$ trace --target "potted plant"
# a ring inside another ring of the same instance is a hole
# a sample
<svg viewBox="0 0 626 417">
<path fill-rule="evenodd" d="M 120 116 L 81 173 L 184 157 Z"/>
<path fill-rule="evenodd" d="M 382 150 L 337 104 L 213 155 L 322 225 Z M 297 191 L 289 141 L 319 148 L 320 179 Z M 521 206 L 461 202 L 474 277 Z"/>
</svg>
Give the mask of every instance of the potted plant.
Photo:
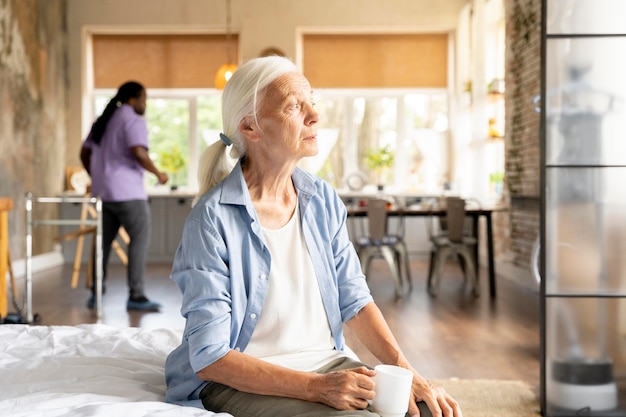
<svg viewBox="0 0 626 417">
<path fill-rule="evenodd" d="M 492 193 L 499 196 L 502 192 L 502 188 L 504 179 L 504 173 L 501 171 L 497 171 L 489 174 L 490 189 Z"/>
<path fill-rule="evenodd" d="M 367 167 L 375 173 L 377 180 L 377 186 L 380 191 L 384 188 L 385 178 L 388 169 L 392 167 L 394 163 L 394 157 L 395 155 L 388 145 L 387 146 L 371 149 L 367 151 L 365 158 L 365 163 Z"/>
<path fill-rule="evenodd" d="M 171 178 L 171 190 L 175 190 L 178 188 L 177 179 L 177 173 L 186 166 L 186 160 L 182 153 L 179 145 L 175 144 L 170 149 L 159 151 L 159 164 L 162 170 L 170 174 Z"/>
</svg>

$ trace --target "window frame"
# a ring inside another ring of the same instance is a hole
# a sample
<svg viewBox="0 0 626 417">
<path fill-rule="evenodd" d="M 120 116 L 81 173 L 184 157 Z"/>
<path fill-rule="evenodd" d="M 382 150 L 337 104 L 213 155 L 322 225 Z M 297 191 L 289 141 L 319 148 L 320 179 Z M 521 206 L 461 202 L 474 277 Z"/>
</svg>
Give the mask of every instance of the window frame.
<svg viewBox="0 0 626 417">
<path fill-rule="evenodd" d="M 398 139 L 407 137 L 405 98 L 410 95 L 445 95 L 447 102 L 447 112 L 448 126 L 446 130 L 446 154 L 442 157 L 445 161 L 448 171 L 454 170 L 451 164 L 453 159 L 452 155 L 450 122 L 451 118 L 452 96 L 448 88 L 441 87 L 439 88 L 348 88 L 343 89 L 337 88 L 319 88 L 314 91 L 315 96 L 328 97 L 335 97 L 346 101 L 361 98 L 376 98 L 380 99 L 389 98 L 395 99 L 397 102 L 395 131 Z M 346 105 L 346 111 L 341 128 L 341 134 L 345 135 L 346 140 L 350 140 L 349 146 L 358 147 L 358 130 L 353 128 L 352 121 L 354 117 L 354 106 Z M 401 180 L 404 176 L 403 169 L 406 171 L 402 160 L 396 159 L 392 172 L 392 179 L 388 185 L 388 189 L 398 192 L 411 192 L 411 190 L 400 186 Z M 360 171 L 358 164 L 358 153 L 352 156 L 356 161 L 344 161 L 344 176 L 337 188 L 343 190 L 348 188 L 345 182 L 347 176 Z M 406 151 L 404 140 L 398 140 L 396 154 L 402 153 Z M 432 187 L 424 187 L 429 191 L 440 192 Z M 322 120 L 319 127 L 326 127 Z M 419 189 L 412 192 L 420 193 Z"/>
<path fill-rule="evenodd" d="M 343 164 L 343 172 L 348 174 L 360 171 L 357 151 L 358 143 L 358 130 L 351 124 L 354 117 L 354 106 L 348 104 L 359 98 L 396 99 L 396 112 L 395 131 L 398 139 L 402 138 L 407 136 L 405 100 L 408 95 L 445 95 L 447 102 L 447 117 L 450 122 L 451 94 L 447 88 L 379 88 L 353 89 L 325 88 L 315 90 L 315 96 L 330 97 L 344 101 L 346 112 L 340 127 L 341 132 L 354 154 L 344 157 Z M 148 90 L 148 100 L 159 99 L 168 99 L 185 100 L 189 102 L 188 146 L 191 153 L 188 157 L 187 184 L 181 187 L 181 191 L 196 192 L 198 188 L 197 177 L 200 155 L 200 130 L 198 124 L 198 97 L 203 96 L 214 96 L 221 95 L 221 91 L 214 89 L 169 89 L 155 88 Z M 392 171 L 392 179 L 389 184 L 389 188 L 401 192 L 408 192 L 412 191 L 401 186 L 406 169 L 401 159 L 397 159 Z M 117 93 L 115 89 L 93 89 L 91 101 L 93 107 L 94 119 L 98 116 L 96 108 L 96 100 L 103 96 L 110 97 Z M 451 162 L 450 127 L 446 128 L 446 154 L 442 156 L 448 170 L 452 170 Z M 404 140 L 398 140 L 395 151 L 397 155 L 406 152 Z M 345 178 L 341 178 L 335 186 L 339 189 L 346 189 Z M 148 192 L 156 192 L 159 188 L 147 182 Z M 319 128 L 326 127 L 321 120 Z M 425 187 L 432 191 L 434 186 Z M 150 112 L 149 104 L 145 114 Z M 215 141 L 219 140 L 216 134 Z"/>
<path fill-rule="evenodd" d="M 190 154 L 188 160 L 186 184 L 180 189 L 194 193 L 198 190 L 197 173 L 199 167 L 200 149 L 200 132 L 198 124 L 198 98 L 204 96 L 221 96 L 221 91 L 212 88 L 208 89 L 171 89 L 156 88 L 152 89 L 148 89 L 148 101 L 156 99 L 186 100 L 189 104 L 188 137 L 187 137 Z M 116 93 L 116 89 L 103 88 L 99 89 L 94 89 L 91 98 L 93 121 L 100 115 L 98 111 L 96 102 L 100 96 L 113 97 Z M 158 186 L 152 186 L 148 181 L 147 186 L 149 192 L 157 192 Z M 150 111 L 150 106 L 148 105 L 146 111 L 147 115 Z M 220 140 L 216 135 L 215 141 Z"/>
</svg>

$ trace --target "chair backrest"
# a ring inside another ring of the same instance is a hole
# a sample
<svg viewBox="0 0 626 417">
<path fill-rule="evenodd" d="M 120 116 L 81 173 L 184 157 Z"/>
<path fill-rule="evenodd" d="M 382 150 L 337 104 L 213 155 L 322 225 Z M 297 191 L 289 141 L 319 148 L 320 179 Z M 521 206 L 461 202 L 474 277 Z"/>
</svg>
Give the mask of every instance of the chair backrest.
<svg viewBox="0 0 626 417">
<path fill-rule="evenodd" d="M 387 200 L 374 198 L 367 201 L 368 230 L 369 234 L 369 238 L 373 241 L 382 241 L 387 231 Z"/>
<path fill-rule="evenodd" d="M 459 197 L 446 197 L 446 218 L 448 237 L 452 242 L 462 242 L 463 240 L 465 225 L 465 200 Z"/>
<path fill-rule="evenodd" d="M 477 198 L 471 197 L 465 197 L 465 205 L 466 211 L 471 209 L 475 209 L 480 210 L 482 207 L 482 203 Z M 477 231 L 474 230 L 475 225 L 474 223 L 474 219 L 466 215 L 465 226 L 465 234 L 476 235 Z"/>
</svg>

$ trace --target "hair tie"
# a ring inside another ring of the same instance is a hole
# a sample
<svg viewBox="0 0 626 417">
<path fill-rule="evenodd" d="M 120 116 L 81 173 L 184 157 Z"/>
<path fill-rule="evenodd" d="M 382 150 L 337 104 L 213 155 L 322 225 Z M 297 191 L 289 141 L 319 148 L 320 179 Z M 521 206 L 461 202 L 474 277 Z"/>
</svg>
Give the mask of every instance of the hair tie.
<svg viewBox="0 0 626 417">
<path fill-rule="evenodd" d="M 229 146 L 233 144 L 233 142 L 225 134 L 221 133 L 218 135 L 220 136 L 220 140 L 227 146 Z"/>
</svg>

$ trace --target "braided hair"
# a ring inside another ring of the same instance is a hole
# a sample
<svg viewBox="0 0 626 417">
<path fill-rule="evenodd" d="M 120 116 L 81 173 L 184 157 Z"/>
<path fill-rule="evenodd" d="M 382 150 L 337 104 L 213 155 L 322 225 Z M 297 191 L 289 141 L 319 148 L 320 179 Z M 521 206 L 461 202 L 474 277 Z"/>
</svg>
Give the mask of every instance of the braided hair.
<svg viewBox="0 0 626 417">
<path fill-rule="evenodd" d="M 92 129 L 92 139 L 96 144 L 100 143 L 109 121 L 114 113 L 123 103 L 127 103 L 132 98 L 139 98 L 145 89 L 144 86 L 137 82 L 133 81 L 129 81 L 120 86 L 116 94 L 109 102 L 102 113 L 95 122 Z"/>
</svg>

